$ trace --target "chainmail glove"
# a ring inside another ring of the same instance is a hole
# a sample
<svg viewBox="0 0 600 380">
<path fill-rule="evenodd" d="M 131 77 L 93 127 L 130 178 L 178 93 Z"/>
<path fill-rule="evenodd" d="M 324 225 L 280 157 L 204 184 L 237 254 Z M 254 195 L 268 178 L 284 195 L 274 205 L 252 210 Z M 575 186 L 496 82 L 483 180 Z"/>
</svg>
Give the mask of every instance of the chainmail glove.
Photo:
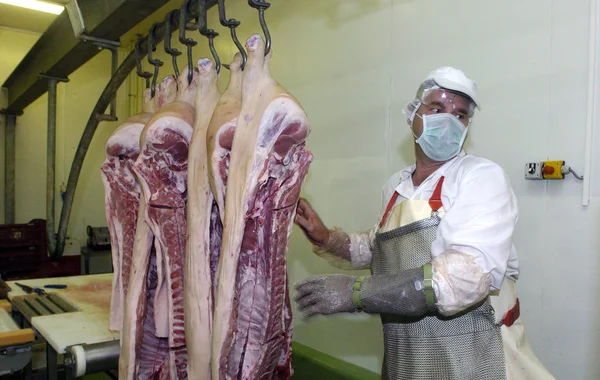
<svg viewBox="0 0 600 380">
<path fill-rule="evenodd" d="M 295 300 L 305 319 L 309 318 L 316 315 L 327 315 L 346 312 L 353 312 L 357 310 L 353 303 L 353 291 L 352 287 L 356 277 L 343 275 L 331 275 L 329 276 L 314 276 L 306 279 L 296 284 L 295 287 L 297 294 Z"/>
</svg>

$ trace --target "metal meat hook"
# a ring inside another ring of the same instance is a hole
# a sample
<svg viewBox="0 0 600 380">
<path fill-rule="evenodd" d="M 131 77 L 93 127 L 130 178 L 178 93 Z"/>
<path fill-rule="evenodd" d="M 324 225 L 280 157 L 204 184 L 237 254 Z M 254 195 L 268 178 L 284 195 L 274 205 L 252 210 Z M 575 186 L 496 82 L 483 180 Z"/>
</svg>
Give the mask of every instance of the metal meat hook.
<svg viewBox="0 0 600 380">
<path fill-rule="evenodd" d="M 259 15 L 259 21 L 262 29 L 265 36 L 265 56 L 270 52 L 271 44 L 271 38 L 264 16 L 264 11 L 269 8 L 271 4 L 266 2 L 262 0 L 248 0 L 249 5 L 254 8 L 258 9 Z"/>
<path fill-rule="evenodd" d="M 166 15 L 164 23 L 165 23 L 164 48 L 165 52 L 171 56 L 175 75 L 178 78 L 180 74 L 177 63 L 177 57 L 182 54 L 179 50 L 171 47 L 171 38 L 173 22 L 178 16 L 178 10 L 173 10 Z"/>
<path fill-rule="evenodd" d="M 207 0 L 198 0 L 198 26 L 200 34 L 208 38 L 209 42 L 209 47 L 215 62 L 215 69 L 219 74 L 221 65 L 219 57 L 214 46 L 214 38 L 220 35 L 212 29 L 207 29 Z"/>
<path fill-rule="evenodd" d="M 242 61 L 241 69 L 243 70 L 245 66 L 247 59 L 247 55 L 242 45 L 237 37 L 236 32 L 236 28 L 240 25 L 240 21 L 233 19 L 227 19 L 225 11 L 225 0 L 218 0 L 218 6 L 220 23 L 224 26 L 229 27 L 231 32 L 231 36 L 242 57 L 243 63 Z M 228 69 L 229 69 L 229 65 L 222 65 Z"/>
<path fill-rule="evenodd" d="M 157 80 L 159 69 L 159 67 L 163 65 L 162 61 L 158 59 L 154 59 L 152 56 L 152 52 L 154 51 L 156 47 L 154 43 L 154 37 L 157 29 L 160 25 L 159 23 L 155 23 L 151 28 L 148 35 L 148 62 L 154 66 L 154 71 L 151 90 L 151 96 L 154 97 Z"/>
<path fill-rule="evenodd" d="M 188 9 L 190 4 L 190 0 L 185 0 L 179 12 L 179 41 L 187 47 L 188 73 L 188 83 L 192 83 L 193 77 L 194 67 L 192 59 L 192 47 L 198 43 L 192 39 L 186 37 L 186 33 L 188 18 Z M 204 0 L 198 0 L 201 2 Z"/>
<path fill-rule="evenodd" d="M 141 50 L 140 46 L 142 42 L 142 38 L 140 38 L 140 39 L 136 41 L 134 48 L 135 48 L 136 64 L 136 74 L 140 77 L 145 79 L 146 84 L 146 88 L 150 88 L 150 78 L 152 77 L 152 73 L 142 71 L 142 66 L 141 61 L 142 57 Z"/>
</svg>

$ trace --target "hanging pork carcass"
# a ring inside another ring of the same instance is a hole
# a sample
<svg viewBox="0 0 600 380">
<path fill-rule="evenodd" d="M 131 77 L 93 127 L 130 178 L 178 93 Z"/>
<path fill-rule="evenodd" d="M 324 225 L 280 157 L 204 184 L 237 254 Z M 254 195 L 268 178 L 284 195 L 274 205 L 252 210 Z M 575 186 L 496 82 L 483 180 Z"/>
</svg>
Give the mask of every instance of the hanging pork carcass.
<svg viewBox="0 0 600 380">
<path fill-rule="evenodd" d="M 203 59 L 198 62 L 199 72 L 199 86 L 196 98 L 196 119 L 188 156 L 188 198 L 187 225 L 188 231 L 185 264 L 184 306 L 185 314 L 185 329 L 188 353 L 188 378 L 201 380 L 210 378 L 211 341 L 213 302 L 212 285 L 216 264 L 211 264 L 211 233 L 215 234 L 211 229 L 211 209 L 213 205 L 213 197 L 209 187 L 206 137 L 210 120 L 220 96 L 218 88 L 218 76 L 213 63 L 208 59 Z"/>
<path fill-rule="evenodd" d="M 189 143 L 192 135 L 195 118 L 196 91 L 198 86 L 198 72 L 187 65 L 177 80 L 177 94 L 173 102 L 166 104 L 157 111 L 145 127 L 141 137 L 141 151 L 134 167 L 142 185 L 142 195 L 146 203 L 146 220 L 155 237 L 155 242 L 157 277 L 154 315 L 156 327 L 156 335 L 160 337 L 164 335 L 163 327 L 167 327 L 168 358 L 158 370 L 156 364 L 151 370 L 161 373 L 167 370 L 171 379 L 186 379 L 187 356 L 184 325 L 184 263 L 186 236 L 187 164 Z M 162 307 L 161 296 L 166 291 L 166 307 Z M 194 71 L 190 81 L 187 76 L 190 69 Z M 146 350 L 146 345 L 142 342 L 142 350 Z M 140 360 L 146 359 L 141 355 Z"/>
<path fill-rule="evenodd" d="M 131 269 L 132 259 L 140 199 L 140 187 L 132 167 L 140 152 L 139 138 L 144 127 L 150 119 L 156 108 L 156 98 L 151 96 L 150 88 L 144 90 L 142 112 L 130 117 L 113 132 L 106 144 L 106 158 L 101 168 L 102 177 L 105 189 L 105 209 L 111 240 L 113 271 L 113 278 L 110 313 L 110 329 L 116 331 L 122 330 L 124 305 L 129 285 L 129 274 Z"/>
<path fill-rule="evenodd" d="M 265 55 L 265 44 L 260 36 L 254 35 L 247 40 L 248 60 L 242 76 L 242 100 L 240 114 L 236 124 L 228 173 L 225 203 L 223 238 L 217 277 L 218 282 L 214 317 L 212 363 L 212 379 L 256 379 L 289 378 L 291 374 L 291 359 L 292 321 L 286 263 L 286 254 L 301 187 L 313 156 L 304 147 L 310 128 L 306 114 L 298 102 L 271 77 L 268 64 L 272 54 Z"/>
</svg>

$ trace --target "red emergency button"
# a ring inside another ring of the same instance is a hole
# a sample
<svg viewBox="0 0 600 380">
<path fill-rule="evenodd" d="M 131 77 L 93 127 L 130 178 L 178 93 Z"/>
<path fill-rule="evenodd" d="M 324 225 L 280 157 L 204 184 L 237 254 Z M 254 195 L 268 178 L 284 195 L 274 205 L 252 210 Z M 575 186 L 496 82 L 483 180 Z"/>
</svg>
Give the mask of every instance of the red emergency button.
<svg viewBox="0 0 600 380">
<path fill-rule="evenodd" d="M 544 166 L 543 169 L 543 174 L 545 175 L 549 175 L 554 174 L 555 170 L 555 168 L 551 166 Z"/>
</svg>

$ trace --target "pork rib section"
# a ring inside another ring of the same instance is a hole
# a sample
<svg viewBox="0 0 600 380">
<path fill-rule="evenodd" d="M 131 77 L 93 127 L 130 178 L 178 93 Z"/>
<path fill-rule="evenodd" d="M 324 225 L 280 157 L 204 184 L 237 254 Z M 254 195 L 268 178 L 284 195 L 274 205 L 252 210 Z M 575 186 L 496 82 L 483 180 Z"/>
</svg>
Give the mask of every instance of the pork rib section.
<svg viewBox="0 0 600 380">
<path fill-rule="evenodd" d="M 128 380 L 151 378 L 143 375 L 144 371 L 158 360 L 161 364 L 165 362 L 168 349 L 165 338 L 156 338 L 155 331 L 154 314 L 153 312 L 157 278 L 155 253 L 152 249 L 153 241 L 153 235 L 144 217 L 146 213 L 146 201 L 141 197 L 139 207 L 130 281 L 130 287 L 124 307 L 123 326 L 120 339 L 119 374 L 119 379 Z M 150 357 L 145 353 L 151 349 L 154 357 Z M 148 278 L 153 280 L 148 287 Z M 141 372 L 137 368 L 141 366 Z M 152 258 L 152 265 L 149 264 Z"/>
<path fill-rule="evenodd" d="M 185 258 L 185 274 L 184 297 L 185 331 L 188 355 L 187 372 L 190 379 L 205 380 L 210 379 L 211 340 L 213 302 L 210 257 L 210 211 L 213 200 L 209 185 L 208 174 L 206 139 L 207 131 L 211 116 L 219 98 L 218 77 L 213 62 L 208 59 L 202 59 L 198 61 L 199 75 L 199 86 L 196 97 L 196 118 L 188 155 L 188 165 L 187 242 Z"/>
<path fill-rule="evenodd" d="M 309 122 L 300 104 L 270 76 L 268 63 L 270 55 L 264 56 L 264 43 L 260 36 L 254 35 L 247 40 L 248 60 L 242 77 L 242 105 L 233 140 L 225 201 L 223 240 L 219 259 L 218 282 L 213 334 L 213 379 L 260 379 L 289 378 L 291 374 L 291 317 L 287 282 L 286 253 L 301 187 L 312 158 L 311 154 L 305 148 L 305 140 L 310 130 Z"/>
<path fill-rule="evenodd" d="M 123 305 L 126 298 L 129 282 L 140 196 L 140 189 L 133 170 L 133 165 L 139 154 L 139 137 L 145 125 L 150 119 L 155 108 L 155 101 L 151 98 L 149 89 L 144 92 L 143 112 L 130 117 L 112 133 L 106 144 L 106 158 L 101 168 L 102 177 L 105 189 L 105 210 L 111 238 L 112 259 L 114 268 L 110 315 L 110 329 L 116 331 L 121 330 L 123 319 Z"/>
<path fill-rule="evenodd" d="M 184 263 L 186 232 L 186 204 L 188 148 L 193 129 L 195 114 L 195 97 L 198 84 L 198 73 L 194 70 L 193 80 L 189 84 L 187 78 L 188 71 L 193 68 L 186 67 L 177 80 L 178 91 L 174 102 L 166 104 L 157 111 L 144 129 L 140 141 L 141 151 L 134 167 L 142 185 L 142 193 L 147 205 L 146 220 L 155 237 L 157 277 L 156 288 L 159 293 L 164 286 L 167 292 L 168 358 L 168 374 L 171 379 L 186 379 L 187 352 L 185 339 L 183 290 L 184 286 Z M 163 316 L 159 313 L 159 296 L 155 300 L 155 313 L 156 333 L 160 336 L 159 332 L 160 326 L 164 324 Z M 165 370 L 159 369 L 158 373 L 162 374 Z"/>
<path fill-rule="evenodd" d="M 169 316 L 168 314 L 169 310 L 169 295 L 167 285 L 165 270 L 165 263 L 164 258 L 159 253 L 163 251 L 157 251 L 156 259 L 157 281 L 157 286 L 154 298 L 155 307 L 154 308 L 154 316 L 156 336 L 162 338 L 168 338 L 170 329 Z M 161 81 L 159 89 L 156 95 L 157 99 L 158 109 L 175 101 L 177 94 L 177 79 L 171 75 L 166 77 Z M 145 218 L 148 218 L 148 214 L 146 214 Z M 156 250 L 161 247 L 155 247 Z"/>
<path fill-rule="evenodd" d="M 147 210 L 146 200 L 141 195 L 139 205 L 131 269 L 129 276 L 129 289 L 125 300 L 123 320 L 120 341 L 119 378 L 128 380 L 137 379 L 146 379 L 160 372 L 161 367 L 163 374 L 168 364 L 168 349 L 167 338 L 156 338 L 156 328 L 154 315 L 156 290 L 158 281 L 158 276 L 156 262 L 156 255 L 153 245 L 154 236 L 146 220 Z M 151 99 L 155 109 L 161 107 L 166 103 L 173 101 L 176 94 L 176 84 L 174 78 L 168 77 L 159 83 L 156 89 L 155 97 Z M 166 295 L 158 305 L 164 309 L 167 305 Z M 145 89 L 144 94 L 147 100 L 150 96 L 150 89 Z"/>
</svg>

